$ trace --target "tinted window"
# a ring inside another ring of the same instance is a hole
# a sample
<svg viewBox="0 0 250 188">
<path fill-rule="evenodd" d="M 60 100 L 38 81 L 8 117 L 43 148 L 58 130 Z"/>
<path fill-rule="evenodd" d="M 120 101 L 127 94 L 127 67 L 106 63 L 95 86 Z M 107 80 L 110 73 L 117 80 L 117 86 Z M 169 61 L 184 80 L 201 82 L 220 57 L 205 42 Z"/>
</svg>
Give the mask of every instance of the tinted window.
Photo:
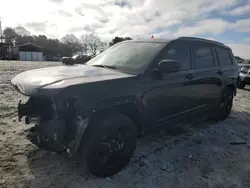
<svg viewBox="0 0 250 188">
<path fill-rule="evenodd" d="M 219 48 L 220 47 L 215 47 L 217 55 L 220 65 L 228 65 L 232 64 L 232 63 L 229 53 L 227 49 Z"/>
<path fill-rule="evenodd" d="M 187 70 L 191 68 L 190 61 L 190 56 L 189 45 L 186 43 L 178 41 L 179 42 L 175 42 L 168 45 L 161 58 L 161 60 L 175 60 L 180 61 L 181 65 L 181 70 Z"/>
<path fill-rule="evenodd" d="M 211 46 L 204 44 L 196 44 L 198 45 L 194 45 L 193 50 L 194 48 L 194 54 L 195 68 L 197 69 L 210 68 L 214 66 L 213 57 L 212 49 Z"/>
</svg>

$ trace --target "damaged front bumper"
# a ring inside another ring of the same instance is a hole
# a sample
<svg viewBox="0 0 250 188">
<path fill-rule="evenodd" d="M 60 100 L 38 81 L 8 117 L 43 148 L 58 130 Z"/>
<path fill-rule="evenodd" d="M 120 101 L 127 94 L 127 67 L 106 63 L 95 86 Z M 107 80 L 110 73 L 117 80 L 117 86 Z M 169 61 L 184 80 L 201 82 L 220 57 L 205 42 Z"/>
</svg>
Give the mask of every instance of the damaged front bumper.
<svg viewBox="0 0 250 188">
<path fill-rule="evenodd" d="M 25 103 L 19 102 L 18 107 L 18 118 L 20 122 L 24 116 L 26 124 L 34 123 L 35 125 L 31 129 L 29 133 L 28 137 L 31 142 L 39 147 L 50 151 L 61 152 L 66 151 L 72 157 L 77 151 L 77 149 L 80 144 L 82 136 L 83 135 L 88 123 L 88 118 L 83 116 L 82 114 L 77 114 L 76 107 L 73 100 L 68 100 L 65 101 L 59 100 L 56 101 L 52 99 L 44 98 L 31 98 Z"/>
<path fill-rule="evenodd" d="M 43 109 L 40 102 L 40 104 L 35 103 L 33 99 L 31 99 L 26 102 L 27 103 L 22 103 L 21 99 L 18 104 L 17 111 L 18 109 L 18 119 L 20 122 L 22 118 L 25 117 L 25 122 L 26 124 L 35 123 L 37 122 L 38 117 L 43 116 L 41 117 L 46 117 L 46 115 L 48 119 L 51 118 L 51 117 L 54 112 L 54 111 L 53 107 L 48 105 L 48 107 L 49 108 L 45 109 L 46 108 L 43 102 Z"/>
</svg>

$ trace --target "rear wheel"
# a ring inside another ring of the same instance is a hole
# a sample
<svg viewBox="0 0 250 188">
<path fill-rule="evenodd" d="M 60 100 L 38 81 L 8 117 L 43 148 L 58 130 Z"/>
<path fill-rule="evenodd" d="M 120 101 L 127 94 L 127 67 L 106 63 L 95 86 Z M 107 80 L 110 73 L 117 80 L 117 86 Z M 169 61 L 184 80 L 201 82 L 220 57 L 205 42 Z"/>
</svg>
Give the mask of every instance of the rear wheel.
<svg viewBox="0 0 250 188">
<path fill-rule="evenodd" d="M 247 85 L 239 79 L 237 81 L 237 88 L 241 89 L 245 89 L 243 88 Z"/>
<path fill-rule="evenodd" d="M 84 138 L 80 147 L 81 153 L 80 158 L 89 172 L 94 175 L 98 177 L 103 177 L 112 176 L 126 166 L 130 160 L 133 154 L 136 147 L 137 133 L 136 127 L 132 121 L 127 117 L 121 114 L 115 113 L 103 115 L 96 120 L 91 123 L 86 131 Z"/>
<path fill-rule="evenodd" d="M 213 119 L 220 121 L 221 120 L 225 120 L 230 114 L 233 104 L 233 100 L 234 94 L 233 96 L 233 91 L 230 87 L 226 87 L 224 90 L 222 95 L 221 98 L 220 102 Z"/>
</svg>

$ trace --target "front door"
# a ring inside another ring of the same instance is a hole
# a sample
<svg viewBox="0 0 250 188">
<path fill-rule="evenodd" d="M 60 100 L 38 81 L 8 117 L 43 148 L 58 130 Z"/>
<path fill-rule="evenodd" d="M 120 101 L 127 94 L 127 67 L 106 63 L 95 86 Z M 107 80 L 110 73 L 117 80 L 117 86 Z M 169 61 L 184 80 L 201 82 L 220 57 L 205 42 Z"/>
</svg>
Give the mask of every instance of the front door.
<svg viewBox="0 0 250 188">
<path fill-rule="evenodd" d="M 184 41 L 175 41 L 167 45 L 155 62 L 156 66 L 162 60 L 176 60 L 181 62 L 181 67 L 178 72 L 168 73 L 162 73 L 162 79 L 157 80 L 150 77 L 149 80 L 149 87 L 150 89 L 143 94 L 143 101 L 145 109 L 146 119 L 150 122 L 154 122 L 158 123 L 172 119 L 188 113 L 194 110 L 199 107 L 199 102 L 198 102 L 195 94 L 196 90 L 196 86 L 193 81 L 195 74 L 191 67 L 191 61 L 190 48 L 188 43 Z"/>
</svg>

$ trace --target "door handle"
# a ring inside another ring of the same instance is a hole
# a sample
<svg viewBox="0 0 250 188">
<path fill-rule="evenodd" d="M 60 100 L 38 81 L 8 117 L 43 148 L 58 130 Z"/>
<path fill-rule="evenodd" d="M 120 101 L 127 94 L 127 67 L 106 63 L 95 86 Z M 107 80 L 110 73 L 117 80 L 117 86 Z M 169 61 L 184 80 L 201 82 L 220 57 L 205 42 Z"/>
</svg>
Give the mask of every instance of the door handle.
<svg viewBox="0 0 250 188">
<path fill-rule="evenodd" d="M 187 74 L 185 77 L 190 80 L 193 79 L 194 75 L 193 77 L 193 74 Z"/>
<path fill-rule="evenodd" d="M 223 71 L 222 70 L 218 70 L 217 73 L 217 74 L 222 75 L 223 73 Z"/>
</svg>

